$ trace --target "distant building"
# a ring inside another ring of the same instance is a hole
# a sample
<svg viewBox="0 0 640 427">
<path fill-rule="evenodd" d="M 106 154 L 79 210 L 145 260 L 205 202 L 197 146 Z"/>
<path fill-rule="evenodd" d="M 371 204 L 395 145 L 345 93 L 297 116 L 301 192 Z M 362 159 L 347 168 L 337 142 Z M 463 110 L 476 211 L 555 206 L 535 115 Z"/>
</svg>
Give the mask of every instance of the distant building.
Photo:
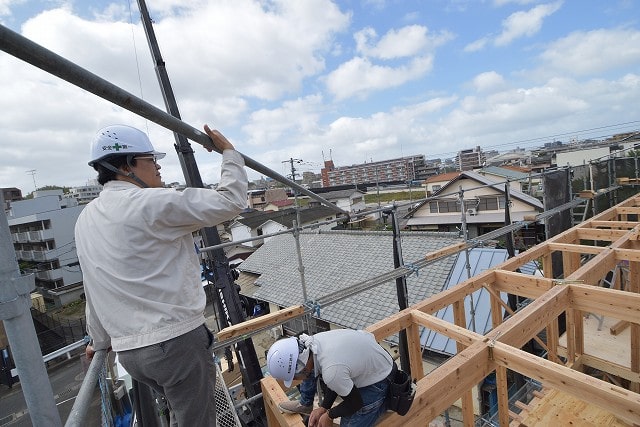
<svg viewBox="0 0 640 427">
<path fill-rule="evenodd" d="M 297 221 L 298 216 L 295 209 L 286 209 L 279 211 L 271 212 L 253 211 L 247 211 L 240 214 L 229 227 L 232 235 L 232 241 L 237 242 L 247 239 L 254 238 L 285 230 L 293 227 L 293 221 Z M 299 214 L 300 222 L 299 226 L 304 226 L 331 220 L 336 218 L 336 212 L 332 209 L 325 206 L 300 209 Z M 264 242 L 269 240 L 269 238 L 240 243 L 244 245 L 256 247 L 261 246 Z M 334 222 L 320 226 L 320 229 L 328 230 L 335 226 Z"/>
<path fill-rule="evenodd" d="M 364 192 L 355 188 L 350 188 L 346 189 L 326 192 L 322 192 L 320 196 L 343 210 L 347 212 L 358 212 L 363 210 L 367 207 L 364 201 Z M 317 207 L 321 206 L 321 202 L 311 199 L 310 198 L 308 206 L 311 207 Z"/>
<path fill-rule="evenodd" d="M 463 171 L 472 170 L 483 166 L 486 160 L 485 154 L 478 145 L 475 149 L 471 149 L 463 150 L 459 152 L 456 158 L 456 166 L 459 171 Z"/>
<path fill-rule="evenodd" d="M 33 199 L 15 201 L 11 202 L 7 215 L 11 237 L 20 267 L 26 273 L 35 273 L 35 286 L 46 300 L 53 303 L 57 306 L 66 304 L 79 298 L 82 291 L 82 276 L 77 260 L 74 237 L 74 230 L 77 219 L 84 206 L 79 204 L 74 198 L 64 198 L 61 190 L 51 190 L 49 191 L 35 191 Z"/>
<path fill-rule="evenodd" d="M 465 171 L 442 185 L 440 189 L 432 194 L 433 198 L 420 203 L 406 215 L 408 229 L 419 231 L 438 231 L 454 232 L 460 229 L 462 211 L 465 215 L 469 238 L 474 238 L 499 228 L 505 225 L 506 187 L 505 181 L 495 174 L 495 168 L 493 173 L 484 175 L 471 171 Z M 515 185 L 509 185 L 510 214 L 512 222 L 522 221 L 528 216 L 534 216 L 544 210 L 542 202 L 538 199 L 514 189 Z M 535 244 L 536 232 L 533 228 L 521 229 L 519 238 L 528 246 Z M 458 199 L 460 186 L 464 191 L 464 209 Z"/>
<path fill-rule="evenodd" d="M 1 188 L 2 193 L 4 201 L 4 210 L 8 210 L 11 202 L 13 201 L 22 200 L 22 195 L 21 190 L 12 186 L 11 188 Z"/>
<path fill-rule="evenodd" d="M 271 203 L 281 201 L 288 200 L 288 196 L 285 189 L 281 188 L 273 188 L 275 189 L 270 189 L 250 190 L 248 193 L 248 199 L 247 204 L 250 209 L 263 210 Z"/>
<path fill-rule="evenodd" d="M 325 161 L 324 166 L 321 170 L 322 183 L 323 187 L 327 187 L 345 185 L 408 182 L 417 180 L 421 181 L 427 178 L 429 174 L 424 155 L 414 155 L 411 156 L 382 161 L 359 164 L 343 167 L 334 167 L 333 160 Z"/>
<path fill-rule="evenodd" d="M 86 185 L 77 187 L 70 188 L 69 192 L 63 196 L 66 198 L 72 198 L 77 200 L 78 204 L 85 204 L 89 203 L 93 199 L 97 198 L 102 190 L 103 186 L 99 184 L 97 180 L 89 180 Z"/>
</svg>

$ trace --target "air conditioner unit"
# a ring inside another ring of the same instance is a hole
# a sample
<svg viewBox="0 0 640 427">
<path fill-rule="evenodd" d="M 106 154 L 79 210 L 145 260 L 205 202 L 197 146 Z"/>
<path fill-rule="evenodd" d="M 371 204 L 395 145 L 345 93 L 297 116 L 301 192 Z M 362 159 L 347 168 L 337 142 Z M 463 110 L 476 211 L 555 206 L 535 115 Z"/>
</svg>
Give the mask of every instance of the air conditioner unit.
<svg viewBox="0 0 640 427">
<path fill-rule="evenodd" d="M 473 216 L 477 215 L 477 209 L 475 208 L 471 208 L 467 209 L 467 214 L 471 216 Z"/>
</svg>

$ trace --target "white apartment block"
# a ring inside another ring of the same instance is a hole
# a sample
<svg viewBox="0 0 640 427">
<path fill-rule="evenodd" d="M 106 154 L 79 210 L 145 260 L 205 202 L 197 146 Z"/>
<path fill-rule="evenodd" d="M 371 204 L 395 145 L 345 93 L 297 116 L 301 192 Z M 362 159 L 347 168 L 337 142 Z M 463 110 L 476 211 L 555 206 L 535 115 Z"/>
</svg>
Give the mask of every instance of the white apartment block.
<svg viewBox="0 0 640 427">
<path fill-rule="evenodd" d="M 35 191 L 33 199 L 29 199 L 11 202 L 7 215 L 11 235 L 18 263 L 25 273 L 34 273 L 36 287 L 46 300 L 53 303 L 57 306 L 66 304 L 77 299 L 83 291 L 82 284 L 82 276 L 77 260 L 74 233 L 76 221 L 84 206 L 78 204 L 76 199 L 63 197 L 62 190 L 51 190 L 49 191 Z"/>
<path fill-rule="evenodd" d="M 97 198 L 102 190 L 103 186 L 99 184 L 97 180 L 89 180 L 86 185 L 77 187 L 70 188 L 69 193 L 64 195 L 65 198 L 72 198 L 77 200 L 78 204 L 85 204 L 89 203 L 93 199 Z"/>
</svg>

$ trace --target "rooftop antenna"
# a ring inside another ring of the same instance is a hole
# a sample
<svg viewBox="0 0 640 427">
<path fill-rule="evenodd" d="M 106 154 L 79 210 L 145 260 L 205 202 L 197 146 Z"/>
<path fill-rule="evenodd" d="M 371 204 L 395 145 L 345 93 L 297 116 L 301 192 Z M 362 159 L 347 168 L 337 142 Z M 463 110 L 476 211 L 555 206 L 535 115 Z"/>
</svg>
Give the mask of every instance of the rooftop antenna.
<svg viewBox="0 0 640 427">
<path fill-rule="evenodd" d="M 33 170 L 29 170 L 25 172 L 29 174 L 32 176 L 34 187 L 34 191 L 36 191 L 37 190 L 36 179 L 35 180 L 36 171 L 35 169 L 31 169 Z"/>
</svg>

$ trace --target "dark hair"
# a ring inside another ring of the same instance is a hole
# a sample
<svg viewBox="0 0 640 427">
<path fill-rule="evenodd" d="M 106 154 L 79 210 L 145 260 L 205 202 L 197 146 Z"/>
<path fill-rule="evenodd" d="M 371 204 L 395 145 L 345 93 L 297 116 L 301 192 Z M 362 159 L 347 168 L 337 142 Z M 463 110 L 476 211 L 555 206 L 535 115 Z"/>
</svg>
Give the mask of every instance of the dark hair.
<svg viewBox="0 0 640 427">
<path fill-rule="evenodd" d="M 134 166 L 136 165 L 136 161 L 133 155 L 129 155 L 125 156 L 121 155 L 119 156 L 113 156 L 100 160 L 110 164 L 117 169 L 119 169 L 125 165 Z M 103 185 L 108 182 L 112 180 L 116 180 L 117 174 L 111 170 L 105 167 L 101 163 L 96 162 L 93 166 L 98 173 L 98 179 L 99 184 Z"/>
</svg>

